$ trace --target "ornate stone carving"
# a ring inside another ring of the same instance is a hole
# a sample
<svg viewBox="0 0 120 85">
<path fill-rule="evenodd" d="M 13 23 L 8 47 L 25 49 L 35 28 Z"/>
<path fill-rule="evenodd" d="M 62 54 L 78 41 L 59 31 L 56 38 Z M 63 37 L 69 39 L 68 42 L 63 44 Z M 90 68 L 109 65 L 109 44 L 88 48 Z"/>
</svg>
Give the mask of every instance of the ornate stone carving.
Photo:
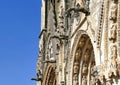
<svg viewBox="0 0 120 85">
<path fill-rule="evenodd" d="M 91 75 L 90 85 L 96 85 L 96 82 L 94 77 L 92 76 Z"/>
<path fill-rule="evenodd" d="M 90 50 L 88 48 L 85 52 L 84 58 L 84 62 L 87 64 L 89 62 L 90 54 Z"/>
<path fill-rule="evenodd" d="M 80 12 L 76 11 L 74 13 L 74 21 L 76 24 L 77 26 L 79 24 L 81 19 L 80 18 Z M 75 6 L 75 8 L 79 8 L 78 9 L 80 8 L 80 4 L 78 2 Z"/>
<path fill-rule="evenodd" d="M 45 44 L 41 47 L 45 49 L 44 54 L 45 56 L 42 56 L 42 59 L 53 59 L 53 60 L 57 59 L 55 63 L 43 63 L 42 61 L 43 66 L 40 67 L 40 61 L 37 62 L 39 62 L 37 67 L 42 73 L 44 77 L 43 76 L 43 78 L 42 85 L 56 85 L 61 84 L 63 84 L 59 82 L 64 81 L 65 85 L 97 85 L 119 85 L 120 83 L 120 61 L 116 60 L 120 57 L 120 7 L 120 0 L 108 0 L 56 0 L 50 0 L 52 1 L 43 0 L 44 3 L 45 1 L 45 6 L 43 6 L 48 8 L 43 8 L 45 17 L 45 29 L 47 29 L 46 35 L 45 33 L 42 37 L 45 37 L 44 42 L 39 42 Z M 51 71 L 46 71 L 48 65 L 53 65 L 57 66 L 58 64 L 58 68 L 57 70 L 55 69 L 56 74 L 51 75 Z M 50 36 L 55 34 L 53 33 L 56 33 L 57 39 L 55 37 L 53 41 L 48 40 Z M 67 39 L 64 41 L 60 35 L 64 35 L 65 34 L 69 35 Z M 90 11 L 92 13 L 86 18 L 83 13 L 85 13 L 85 14 Z M 70 11 L 70 17 L 65 16 L 67 10 L 68 14 Z M 92 34 L 91 28 L 94 28 L 93 29 L 96 34 Z M 55 78 L 57 80 L 55 84 L 53 83 Z M 52 2 L 51 6 L 48 2 Z M 56 25 L 55 20 L 57 20 L 57 24 Z M 69 23 L 72 21 L 73 19 L 73 23 Z M 48 31 L 51 31 L 49 35 Z M 96 37 L 96 43 L 94 40 Z M 81 5 L 81 1 L 82 3 L 84 5 Z M 55 32 L 53 30 L 51 29 L 55 29 Z M 55 18 L 57 15 L 57 19 Z M 46 75 L 44 76 L 44 72 Z M 80 24 L 77 26 L 75 25 Z M 39 40 L 42 41 L 43 39 Z M 48 57 L 46 57 L 47 54 Z M 73 26 L 68 26 L 71 25 Z M 113 80 L 114 82 L 111 81 Z M 40 85 L 42 84 L 37 84 Z"/>
<path fill-rule="evenodd" d="M 79 72 L 79 64 L 80 63 L 76 62 L 74 64 L 74 74 L 78 74 Z"/>
<path fill-rule="evenodd" d="M 83 75 L 87 75 L 88 71 L 88 69 L 87 64 L 83 64 L 82 73 Z"/>
<path fill-rule="evenodd" d="M 63 35 L 64 33 L 64 9 L 62 5 L 60 3 L 59 10 L 58 19 L 58 23 L 57 32 L 61 34 L 59 35 Z"/>
<path fill-rule="evenodd" d="M 109 69 L 110 67 L 109 76 L 112 76 L 114 72 L 115 77 L 117 74 L 117 68 L 116 70 L 117 66 L 117 61 L 116 63 L 117 55 L 117 49 L 116 45 L 111 45 L 110 49 L 111 47 L 111 49 L 109 61 L 110 64 Z"/>
<path fill-rule="evenodd" d="M 105 75 L 104 77 L 104 75 L 100 75 L 99 79 L 101 84 L 102 85 L 106 85 Z"/>
<path fill-rule="evenodd" d="M 79 68 L 79 63 L 78 61 L 79 60 L 75 60 L 74 64 L 73 73 L 73 85 L 78 85 L 78 80 Z M 76 54 L 75 58 L 76 56 L 76 59 L 77 59 L 79 58 L 79 54 L 77 50 Z"/>
<path fill-rule="evenodd" d="M 78 81 L 78 74 L 74 74 L 73 79 L 73 85 L 78 85 L 79 84 Z"/>
<path fill-rule="evenodd" d="M 95 64 L 96 63 L 92 63 L 91 68 L 91 72 L 90 81 L 90 85 L 96 85 L 96 79 L 95 76 L 96 78 L 95 70 L 95 66 L 94 68 Z"/>
<path fill-rule="evenodd" d="M 84 75 L 83 74 L 82 81 L 82 85 L 87 85 L 87 77 Z"/>
<path fill-rule="evenodd" d="M 79 43 L 79 47 L 82 48 L 85 44 L 86 38 L 84 37 L 82 37 Z"/>
<path fill-rule="evenodd" d="M 111 26 L 109 37 L 110 35 L 109 39 L 112 40 L 113 40 L 113 43 L 116 39 L 117 31 L 117 25 L 116 24 L 112 24 L 112 28 Z"/>
<path fill-rule="evenodd" d="M 117 15 L 117 44 L 118 48 L 117 46 L 117 50 L 118 54 L 117 52 L 118 56 L 118 59 L 120 64 L 120 0 L 118 0 L 118 8 L 117 12 L 118 10 Z"/>
<path fill-rule="evenodd" d="M 99 26 L 97 32 L 97 47 L 99 48 L 101 44 L 102 29 L 104 20 L 103 21 L 104 13 L 104 2 L 102 2 L 100 11 L 99 22 Z"/>
<path fill-rule="evenodd" d="M 110 8 L 110 20 L 114 21 L 112 22 L 115 23 L 116 22 L 117 16 L 117 6 L 116 1 L 118 0 L 111 0 L 112 2 Z"/>
<path fill-rule="evenodd" d="M 78 48 L 75 54 L 75 62 L 78 62 L 79 64 L 81 53 L 82 55 L 82 52 L 80 48 Z"/>
</svg>

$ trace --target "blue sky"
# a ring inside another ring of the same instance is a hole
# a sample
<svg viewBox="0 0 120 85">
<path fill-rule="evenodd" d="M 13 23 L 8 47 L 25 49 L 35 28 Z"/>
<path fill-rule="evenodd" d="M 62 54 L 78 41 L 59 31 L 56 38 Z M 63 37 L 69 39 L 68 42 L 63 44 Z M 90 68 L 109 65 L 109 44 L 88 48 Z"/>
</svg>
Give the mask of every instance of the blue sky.
<svg viewBox="0 0 120 85">
<path fill-rule="evenodd" d="M 40 31 L 40 14 L 41 0 L 0 0 L 0 85 L 36 85 L 36 83 L 37 82 L 29 80 L 37 75 L 35 73 L 36 69 L 36 63 L 38 55 L 38 38 Z"/>
</svg>

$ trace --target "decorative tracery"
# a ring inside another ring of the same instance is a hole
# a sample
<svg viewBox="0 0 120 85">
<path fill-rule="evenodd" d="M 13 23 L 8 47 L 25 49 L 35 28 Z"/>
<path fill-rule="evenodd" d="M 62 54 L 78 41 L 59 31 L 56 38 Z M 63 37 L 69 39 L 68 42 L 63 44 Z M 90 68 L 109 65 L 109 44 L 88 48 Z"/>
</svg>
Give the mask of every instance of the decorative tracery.
<svg viewBox="0 0 120 85">
<path fill-rule="evenodd" d="M 76 51 L 74 59 L 73 70 L 73 85 L 89 85 L 87 84 L 92 85 L 94 85 L 96 83 L 94 71 L 95 72 L 94 68 L 95 66 L 95 61 L 93 49 L 91 42 L 88 36 L 86 35 L 82 35 L 79 41 Z M 80 79 L 80 83 L 79 81 Z"/>
</svg>

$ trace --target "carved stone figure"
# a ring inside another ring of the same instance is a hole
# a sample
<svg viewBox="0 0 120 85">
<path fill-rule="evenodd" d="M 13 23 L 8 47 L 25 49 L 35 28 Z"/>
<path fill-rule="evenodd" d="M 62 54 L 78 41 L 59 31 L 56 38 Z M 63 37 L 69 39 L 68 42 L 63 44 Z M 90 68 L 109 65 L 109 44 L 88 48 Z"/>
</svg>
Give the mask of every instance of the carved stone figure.
<svg viewBox="0 0 120 85">
<path fill-rule="evenodd" d="M 80 12 L 76 11 L 74 13 L 74 19 L 75 17 L 74 21 L 76 24 L 77 26 L 79 24 L 81 19 L 80 18 Z M 75 6 L 75 8 L 80 8 L 80 4 L 78 2 Z"/>
<path fill-rule="evenodd" d="M 108 39 L 115 41 L 116 40 L 117 30 L 117 25 L 115 24 L 113 24 L 110 30 L 110 35 L 109 33 L 110 38 Z"/>
<path fill-rule="evenodd" d="M 79 63 L 75 62 L 74 65 L 74 74 L 78 74 L 79 72 Z"/>
<path fill-rule="evenodd" d="M 74 74 L 73 79 L 73 85 L 78 85 L 78 74 Z"/>
<path fill-rule="evenodd" d="M 112 2 L 110 8 L 111 12 L 110 10 L 110 20 L 112 20 L 114 24 L 115 20 L 116 22 L 117 16 L 117 7 L 116 0 L 112 0 Z"/>
<path fill-rule="evenodd" d="M 82 81 L 82 85 L 87 85 L 87 77 L 84 75 L 83 74 Z"/>
<path fill-rule="evenodd" d="M 88 48 L 85 52 L 84 58 L 84 62 L 87 63 L 89 62 L 90 52 L 90 50 Z"/>
<path fill-rule="evenodd" d="M 110 57 L 110 61 L 109 59 L 110 63 L 110 71 L 109 76 L 112 76 L 112 73 L 114 73 L 114 75 L 117 75 L 116 71 L 117 65 L 116 59 L 117 57 L 117 47 L 114 45 L 112 45 L 111 48 Z"/>
<path fill-rule="evenodd" d="M 79 62 L 81 56 L 81 52 L 82 53 L 80 48 L 78 48 L 75 54 L 75 62 Z"/>
<path fill-rule="evenodd" d="M 117 49 L 116 45 L 112 45 L 111 48 L 111 55 L 113 58 L 117 58 Z"/>
<path fill-rule="evenodd" d="M 64 33 L 64 15 L 63 17 L 64 11 L 62 10 L 64 10 L 62 5 L 60 5 L 60 9 L 58 10 L 60 10 L 58 16 L 59 20 L 58 24 L 58 28 L 57 28 L 61 35 Z"/>
<path fill-rule="evenodd" d="M 83 68 L 82 71 L 83 75 L 87 75 L 88 71 L 88 69 L 87 64 L 83 64 Z"/>
<path fill-rule="evenodd" d="M 86 38 L 84 37 L 82 37 L 79 43 L 79 47 L 82 48 L 85 44 Z"/>
<path fill-rule="evenodd" d="M 90 85 L 96 85 L 96 82 L 94 77 L 92 76 L 91 75 Z"/>
<path fill-rule="evenodd" d="M 99 79 L 101 84 L 102 85 L 106 85 L 106 83 L 105 76 L 101 75 Z"/>
<path fill-rule="evenodd" d="M 95 62 L 93 60 L 91 67 L 91 75 L 94 76 L 95 74 L 94 73 L 95 69 L 94 65 L 95 67 Z"/>
</svg>

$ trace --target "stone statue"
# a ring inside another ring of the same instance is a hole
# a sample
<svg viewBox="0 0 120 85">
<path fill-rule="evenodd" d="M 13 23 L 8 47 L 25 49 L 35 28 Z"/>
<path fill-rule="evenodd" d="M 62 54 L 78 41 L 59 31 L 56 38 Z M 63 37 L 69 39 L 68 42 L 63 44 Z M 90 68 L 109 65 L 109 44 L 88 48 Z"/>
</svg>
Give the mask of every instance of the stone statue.
<svg viewBox="0 0 120 85">
<path fill-rule="evenodd" d="M 92 76 L 91 75 L 90 85 L 96 85 L 96 82 L 94 77 Z"/>
<path fill-rule="evenodd" d="M 58 24 L 58 28 L 57 28 L 61 35 L 64 33 L 64 15 L 63 17 L 64 13 L 64 9 L 62 5 L 60 5 L 60 7 L 58 17 L 59 19 Z"/>
<path fill-rule="evenodd" d="M 81 53 L 82 53 L 80 48 L 78 48 L 75 54 L 75 62 L 78 62 L 78 64 L 80 59 Z"/>
<path fill-rule="evenodd" d="M 117 7 L 116 0 L 112 0 L 112 2 L 110 8 L 111 12 L 110 10 L 110 20 L 112 20 L 114 24 L 115 20 L 116 22 L 117 16 Z"/>
<path fill-rule="evenodd" d="M 111 47 L 110 58 L 110 74 L 109 72 L 110 75 L 109 76 L 113 75 L 112 74 L 113 72 L 116 77 L 117 74 L 116 72 L 117 64 L 116 60 L 117 56 L 117 49 L 116 45 L 112 45 Z"/>
<path fill-rule="evenodd" d="M 87 64 L 89 61 L 90 54 L 90 50 L 88 49 L 87 49 L 84 56 L 84 62 Z"/>
<path fill-rule="evenodd" d="M 87 75 L 88 71 L 87 63 L 86 65 L 84 62 L 82 71 L 83 75 Z"/>
<path fill-rule="evenodd" d="M 111 58 L 115 58 L 116 60 L 117 56 L 117 49 L 116 45 L 112 45 L 111 48 Z"/>
<path fill-rule="evenodd" d="M 87 85 L 87 79 L 85 75 L 83 75 L 82 80 L 82 85 Z"/>
<path fill-rule="evenodd" d="M 78 85 L 78 74 L 74 74 L 73 79 L 73 85 Z"/>
<path fill-rule="evenodd" d="M 95 74 L 94 73 L 95 69 L 94 65 L 95 67 L 95 62 L 93 61 L 91 65 L 91 75 L 94 76 Z"/>
<path fill-rule="evenodd" d="M 108 39 L 115 41 L 116 39 L 117 32 L 117 28 L 116 24 L 113 24 L 110 30 L 110 35 L 109 33 L 110 38 Z"/>
<path fill-rule="evenodd" d="M 75 62 L 74 65 L 74 74 L 78 74 L 79 72 L 79 63 Z"/>
<path fill-rule="evenodd" d="M 74 21 L 76 24 L 77 26 L 79 24 L 81 19 L 80 16 L 80 12 L 76 11 L 74 13 L 74 19 L 75 17 Z M 78 2 L 75 6 L 75 8 L 80 8 L 80 4 Z"/>
<path fill-rule="evenodd" d="M 105 76 L 101 75 L 99 79 L 101 84 L 102 85 L 106 85 L 106 83 Z"/>
<path fill-rule="evenodd" d="M 86 38 L 84 37 L 82 37 L 79 43 L 79 47 L 82 48 L 85 44 Z"/>
</svg>

